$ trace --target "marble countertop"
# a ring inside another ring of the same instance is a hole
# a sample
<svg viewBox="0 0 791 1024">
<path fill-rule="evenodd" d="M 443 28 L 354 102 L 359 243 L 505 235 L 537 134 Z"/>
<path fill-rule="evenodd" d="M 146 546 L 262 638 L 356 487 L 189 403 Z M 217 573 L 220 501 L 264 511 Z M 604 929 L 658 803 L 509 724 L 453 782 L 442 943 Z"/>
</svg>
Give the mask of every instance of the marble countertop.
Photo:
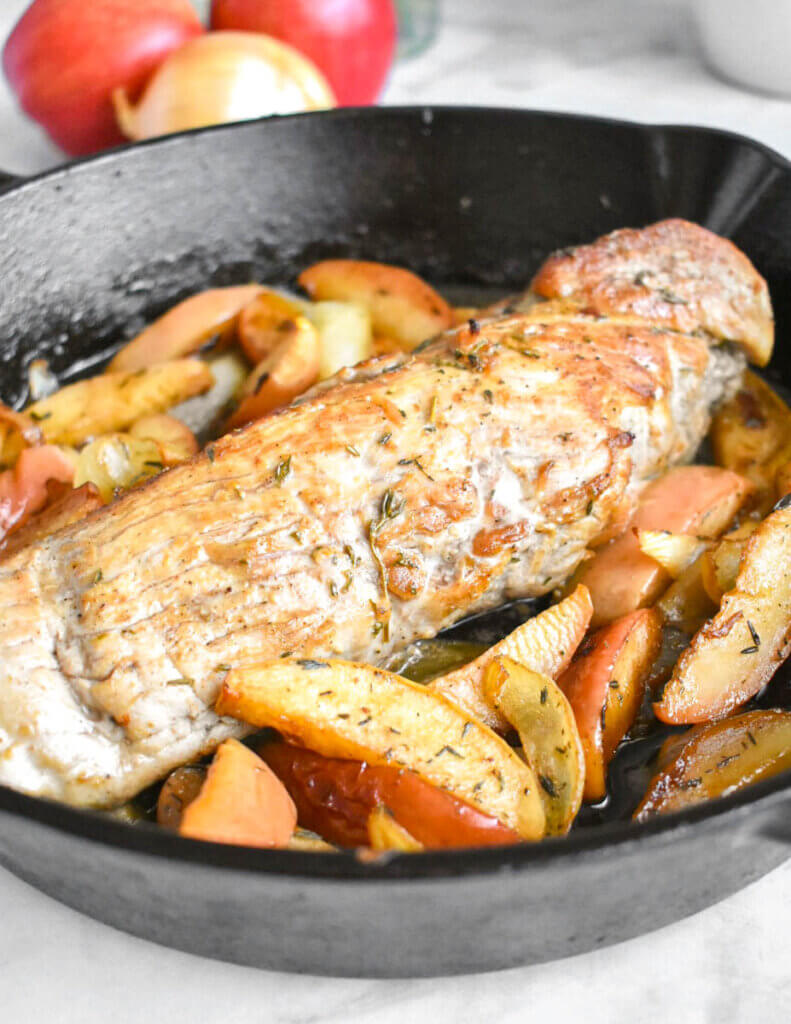
<svg viewBox="0 0 791 1024">
<path fill-rule="evenodd" d="M 0 1019 L 11 1024 L 37 1020 L 62 1024 L 130 1024 L 144 1020 L 177 1024 L 195 1021 L 372 1024 L 541 1020 L 584 1021 L 588 1024 L 691 1022 L 760 1020 L 772 1024 L 791 1020 L 791 865 L 790 861 L 757 884 L 693 918 L 619 946 L 548 965 L 456 979 L 381 982 L 297 977 L 215 963 L 164 949 L 104 927 L 52 901 L 0 869 Z M 748 93 L 711 75 L 702 62 L 686 3 L 656 0 L 445 0 L 443 28 L 435 45 L 426 55 L 396 68 L 384 97 L 387 103 L 461 103 L 561 109 L 648 121 L 708 124 L 752 135 L 791 157 L 791 102 Z M 0 83 L 0 168 L 25 174 L 54 165 L 62 158 L 17 111 Z M 28 0 L 0 0 L 1 41 Z"/>
</svg>

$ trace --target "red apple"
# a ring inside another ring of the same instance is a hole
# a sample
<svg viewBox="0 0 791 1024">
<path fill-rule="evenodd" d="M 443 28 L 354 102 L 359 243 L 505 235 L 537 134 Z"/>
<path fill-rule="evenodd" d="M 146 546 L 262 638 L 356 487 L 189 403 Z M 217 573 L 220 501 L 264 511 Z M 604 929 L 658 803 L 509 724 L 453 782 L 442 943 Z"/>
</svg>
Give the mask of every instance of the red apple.
<svg viewBox="0 0 791 1024">
<path fill-rule="evenodd" d="M 2 68 L 24 111 L 43 126 L 55 142 L 71 155 L 87 154 L 124 141 L 117 126 L 110 97 L 114 88 L 123 86 L 133 97 L 168 53 L 204 30 L 189 0 L 34 0 L 12 31 L 3 49 Z"/>
<path fill-rule="evenodd" d="M 396 19 L 393 0 L 212 0 L 211 27 L 215 29 L 250 31 L 266 33 L 288 43 L 312 59 L 329 81 L 340 105 L 362 105 L 374 102 L 380 93 L 393 59 L 396 37 Z"/>
</svg>

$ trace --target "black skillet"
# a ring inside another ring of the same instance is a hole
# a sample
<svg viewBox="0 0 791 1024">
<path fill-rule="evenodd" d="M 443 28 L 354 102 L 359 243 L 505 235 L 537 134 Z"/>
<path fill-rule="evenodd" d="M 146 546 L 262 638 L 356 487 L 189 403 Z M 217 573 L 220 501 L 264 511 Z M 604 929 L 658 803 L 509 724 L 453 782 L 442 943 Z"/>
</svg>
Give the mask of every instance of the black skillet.
<svg viewBox="0 0 791 1024">
<path fill-rule="evenodd" d="M 306 263 L 328 255 L 356 255 L 403 263 L 437 282 L 513 289 L 524 285 L 548 251 L 627 225 L 641 225 L 671 215 L 687 217 L 735 239 L 769 280 L 777 314 L 779 340 L 772 370 L 791 385 L 791 365 L 783 342 L 791 330 L 791 164 L 748 139 L 694 128 L 651 127 L 544 113 L 477 109 L 380 109 L 283 118 L 193 133 L 112 153 L 10 186 L 0 199 L 0 390 L 5 401 L 23 398 L 24 369 L 33 355 L 46 355 L 58 372 L 86 365 L 172 302 L 204 286 L 255 280 L 289 282 Z M 534 846 L 429 854 L 366 865 L 350 853 L 325 856 L 225 847 L 187 841 L 148 825 L 133 826 L 0 789 L 0 863 L 50 895 L 107 923 L 167 945 L 243 964 L 326 974 L 383 976 L 428 975 L 495 969 L 567 956 L 634 936 L 693 913 L 755 880 L 785 859 L 791 837 L 791 779 L 783 775 L 721 801 L 639 826 L 616 820 Z"/>
</svg>

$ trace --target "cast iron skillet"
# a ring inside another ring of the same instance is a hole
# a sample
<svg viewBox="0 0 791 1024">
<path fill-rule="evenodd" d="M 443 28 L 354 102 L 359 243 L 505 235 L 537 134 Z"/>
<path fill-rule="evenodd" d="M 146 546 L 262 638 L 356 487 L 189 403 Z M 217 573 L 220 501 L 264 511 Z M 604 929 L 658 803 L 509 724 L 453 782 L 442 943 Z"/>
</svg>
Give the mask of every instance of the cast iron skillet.
<svg viewBox="0 0 791 1024">
<path fill-rule="evenodd" d="M 204 286 L 251 280 L 290 281 L 305 264 L 330 254 L 357 255 L 406 264 L 435 281 L 521 287 L 551 249 L 671 215 L 686 216 L 736 240 L 769 280 L 777 313 L 779 342 L 773 370 L 791 384 L 791 366 L 782 341 L 791 329 L 791 164 L 744 138 L 692 128 L 654 127 L 534 112 L 458 108 L 348 111 L 284 118 L 199 132 L 115 152 L 12 186 L 0 199 L 0 386 L 6 401 L 23 397 L 24 368 L 33 354 L 48 356 L 57 371 L 93 359 L 178 298 Z M 320 856 L 193 843 L 148 826 L 135 827 L 0 788 L 0 863 L 49 894 L 105 922 L 167 945 L 243 964 L 327 974 L 384 976 L 427 975 L 486 970 L 562 957 L 625 939 L 693 913 L 758 878 L 788 856 L 791 780 L 783 775 L 724 800 L 638 826 L 617 822 L 532 846 L 432 854 L 365 865 L 352 854 Z"/>
</svg>

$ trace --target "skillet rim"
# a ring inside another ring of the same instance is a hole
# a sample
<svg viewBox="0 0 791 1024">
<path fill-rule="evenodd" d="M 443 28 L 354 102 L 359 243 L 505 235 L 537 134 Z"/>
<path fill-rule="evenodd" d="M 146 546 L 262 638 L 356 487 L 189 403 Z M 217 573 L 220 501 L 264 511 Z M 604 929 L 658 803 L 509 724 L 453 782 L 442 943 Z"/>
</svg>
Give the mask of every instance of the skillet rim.
<svg viewBox="0 0 791 1024">
<path fill-rule="evenodd" d="M 437 880 L 528 870 L 560 859 L 607 855 L 614 848 L 666 845 L 682 833 L 708 822 L 714 828 L 758 824 L 766 814 L 791 804 L 791 769 L 733 794 L 643 822 L 611 822 L 533 844 L 424 852 L 418 857 L 393 854 L 366 864 L 352 851 L 320 854 L 296 851 L 259 849 L 186 839 L 150 823 L 132 825 L 88 809 L 76 808 L 45 798 L 29 795 L 0 784 L 0 813 L 56 830 L 70 837 L 142 855 L 225 870 L 319 881 L 330 879 L 349 882 L 407 882 Z M 183 138 L 255 129 L 269 123 L 401 118 L 414 115 L 417 124 L 425 125 L 425 116 L 533 118 L 628 129 L 647 139 L 669 132 L 723 139 L 753 149 L 783 174 L 791 174 L 791 162 L 766 144 L 736 132 L 694 124 L 652 123 L 532 108 L 421 104 L 417 105 L 347 108 L 269 117 L 197 129 L 110 149 L 99 154 L 70 161 L 28 177 L 11 176 L 9 185 L 0 173 L 0 204 L 13 194 L 66 175 L 85 165 L 110 164 L 144 148 L 178 146 Z"/>
</svg>

